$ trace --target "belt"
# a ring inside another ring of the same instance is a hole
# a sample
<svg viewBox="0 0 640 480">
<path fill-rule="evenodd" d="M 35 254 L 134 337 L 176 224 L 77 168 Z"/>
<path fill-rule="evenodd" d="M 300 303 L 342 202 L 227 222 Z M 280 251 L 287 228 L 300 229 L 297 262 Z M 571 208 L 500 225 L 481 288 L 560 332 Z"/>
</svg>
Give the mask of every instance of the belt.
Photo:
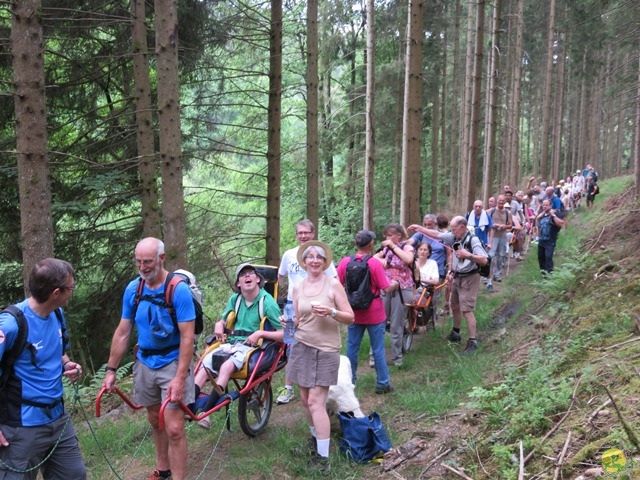
<svg viewBox="0 0 640 480">
<path fill-rule="evenodd" d="M 464 277 L 470 275 L 479 273 L 479 271 L 478 269 L 474 269 L 474 270 L 467 272 L 459 273 L 461 272 L 454 272 L 454 277 Z"/>
</svg>

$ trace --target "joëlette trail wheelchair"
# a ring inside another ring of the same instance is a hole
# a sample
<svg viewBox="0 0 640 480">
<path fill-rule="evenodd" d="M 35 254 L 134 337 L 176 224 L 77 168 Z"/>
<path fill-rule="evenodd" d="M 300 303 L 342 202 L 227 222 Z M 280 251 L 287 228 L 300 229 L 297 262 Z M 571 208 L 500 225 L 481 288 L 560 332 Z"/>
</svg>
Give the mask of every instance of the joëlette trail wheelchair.
<svg viewBox="0 0 640 480">
<path fill-rule="evenodd" d="M 419 326 L 424 326 L 426 331 L 430 325 L 435 332 L 435 326 L 437 321 L 438 311 L 437 304 L 439 299 L 444 293 L 443 287 L 447 285 L 448 281 L 446 279 L 436 286 L 428 285 L 423 285 L 415 291 L 412 302 L 404 303 L 407 308 L 407 318 L 405 322 L 403 335 L 402 348 L 403 353 L 409 352 L 413 342 L 413 335 L 418 332 Z"/>
<path fill-rule="evenodd" d="M 199 421 L 224 408 L 228 409 L 231 403 L 238 400 L 238 417 L 241 429 L 247 435 L 253 437 L 264 431 L 268 423 L 273 405 L 272 378 L 275 373 L 285 367 L 287 362 L 285 343 L 261 339 L 260 343 L 247 355 L 247 359 L 243 367 L 231 376 L 231 382 L 221 394 L 220 398 L 212 409 L 195 414 L 184 402 L 178 402 L 188 419 Z M 265 290 L 277 299 L 277 267 L 256 265 L 256 269 L 265 279 Z M 212 342 L 206 349 L 198 361 L 195 370 L 206 367 L 201 363 L 205 355 L 221 345 L 221 342 Z M 235 312 L 231 312 L 226 320 L 225 335 L 231 334 L 235 321 Z M 166 399 L 162 404 L 160 410 L 160 427 L 164 428 L 164 411 L 170 400 Z M 116 393 L 133 409 L 142 408 L 133 404 L 120 390 L 116 389 Z M 96 416 L 100 416 L 100 401 L 104 392 L 103 388 L 96 399 Z M 266 317 L 262 317 L 260 329 L 268 329 L 272 328 Z M 207 374 L 213 385 L 215 378 L 212 372 L 207 369 Z M 197 406 L 207 402 L 197 398 L 194 411 L 198 411 Z M 227 414 L 227 429 L 230 429 L 230 420 Z"/>
</svg>

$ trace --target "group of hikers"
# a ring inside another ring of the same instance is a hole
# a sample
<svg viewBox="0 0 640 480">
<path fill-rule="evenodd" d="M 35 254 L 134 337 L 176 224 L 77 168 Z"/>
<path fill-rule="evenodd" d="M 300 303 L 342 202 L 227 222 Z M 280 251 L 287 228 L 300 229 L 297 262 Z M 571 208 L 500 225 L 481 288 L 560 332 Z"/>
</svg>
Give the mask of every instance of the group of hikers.
<svg viewBox="0 0 640 480">
<path fill-rule="evenodd" d="M 341 259 L 336 268 L 330 246 L 315 239 L 316 231 L 313 222 L 304 219 L 296 225 L 297 246 L 283 253 L 277 281 L 288 284 L 286 300 L 293 304 L 296 333 L 288 352 L 285 383 L 276 403 L 287 404 L 294 399 L 296 384 L 311 437 L 301 450 L 308 455 L 309 466 L 325 474 L 329 471 L 330 422 L 325 406 L 330 386 L 337 384 L 342 344 L 340 325 L 347 325 L 346 354 L 351 363 L 352 383 L 356 383 L 362 339 L 366 331 L 370 340 L 369 364 L 376 372 L 375 393 L 383 395 L 394 391 L 389 368 L 403 366 L 402 342 L 408 306 L 414 303 L 420 291 L 448 282 L 443 304 L 454 318 L 448 341 L 461 344 L 463 318 L 467 327 L 467 340 L 461 355 L 473 354 L 478 348 L 474 310 L 482 281 L 493 292 L 493 282 L 502 282 L 509 254 L 517 260 L 525 257 L 529 244 L 537 245 L 540 269 L 545 275 L 553 271 L 553 254 L 559 230 L 566 225 L 568 211 L 580 207 L 584 195 L 590 208 L 598 192 L 596 169 L 589 166 L 562 181 L 536 184 L 533 177 L 525 189 L 513 192 L 509 185 L 489 201 L 486 209 L 482 200 L 475 201 L 471 212 L 451 218 L 434 214 L 424 215 L 422 223 L 405 226 L 392 222 L 385 227 L 379 244 L 375 232 L 361 229 L 354 237 L 354 253 Z M 235 271 L 233 292 L 214 328 L 214 337 L 223 344 L 206 355 L 197 371 L 193 370 L 196 309 L 189 285 L 181 280 L 172 285 L 172 299 L 167 303 L 165 291 L 171 274 L 166 270 L 164 242 L 150 236 L 137 243 L 133 260 L 140 276 L 128 283 L 123 295 L 121 318 L 114 333 L 103 386 L 108 392 L 115 390 L 118 368 L 129 349 L 133 326 L 137 327 L 137 347 L 133 373 L 135 403 L 146 408 L 156 452 L 155 468 L 147 478 L 185 480 L 188 448 L 181 402 L 196 410 L 208 411 L 219 402 L 232 375 L 245 363 L 247 352 L 262 340 L 282 342 L 285 319 L 276 300 L 264 290 L 265 280 L 255 265 L 243 262 Z M 86 479 L 86 471 L 72 423 L 64 409 L 62 376 L 75 383 L 82 374 L 82 367 L 67 356 L 66 320 L 62 311 L 76 287 L 74 268 L 66 261 L 48 257 L 34 265 L 29 278 L 29 298 L 0 313 L 0 471 L 5 479 L 35 479 L 39 470 L 44 479 Z M 227 315 L 236 315 L 232 334 L 225 331 Z M 161 428 L 159 415 L 164 400 L 169 399 Z M 387 328 L 390 334 L 390 359 L 386 354 L 385 339 Z M 263 316 L 271 328 L 259 328 Z"/>
</svg>

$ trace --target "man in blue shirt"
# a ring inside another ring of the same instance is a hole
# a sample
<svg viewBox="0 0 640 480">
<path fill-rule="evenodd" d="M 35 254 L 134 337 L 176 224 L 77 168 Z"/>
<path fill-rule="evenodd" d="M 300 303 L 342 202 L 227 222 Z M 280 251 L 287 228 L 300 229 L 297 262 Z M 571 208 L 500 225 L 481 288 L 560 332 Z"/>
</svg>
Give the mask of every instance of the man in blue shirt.
<svg viewBox="0 0 640 480">
<path fill-rule="evenodd" d="M 564 224 L 563 214 L 553 209 L 549 199 L 545 199 L 542 203 L 542 212 L 535 217 L 539 232 L 538 251 L 538 258 L 540 270 L 544 275 L 552 272 L 554 267 L 553 258 L 557 237 L 560 230 Z"/>
<path fill-rule="evenodd" d="M 113 337 L 110 355 L 103 387 L 110 391 L 115 389 L 117 367 L 127 351 L 134 322 L 138 331 L 138 349 L 134 366 L 134 387 L 136 404 L 146 407 L 149 421 L 152 427 L 156 451 L 157 468 L 150 478 L 171 478 L 175 480 L 185 480 L 187 444 L 184 428 L 184 415 L 177 402 L 182 401 L 186 404 L 193 403 L 195 394 L 192 363 L 193 358 L 195 310 L 191 294 L 186 283 L 180 282 L 176 287 L 172 301 L 177 322 L 176 328 L 167 308 L 154 302 L 152 298 L 164 298 L 164 287 L 168 272 L 164 267 L 165 255 L 164 243 L 157 238 L 147 237 L 136 245 L 134 261 L 141 275 L 129 283 L 124 292 L 121 318 Z M 162 404 L 167 397 L 171 400 L 164 412 L 165 429 L 159 429 L 159 412 Z M 135 299 L 140 279 L 144 282 L 140 298 Z"/>
<path fill-rule="evenodd" d="M 448 260 L 445 246 L 440 242 L 418 231 L 406 242 L 413 246 L 417 246 L 423 242 L 427 242 L 432 247 L 432 253 L 430 258 L 438 264 L 438 269 L 440 278 L 442 281 L 446 277 Z M 427 229 L 437 229 L 437 217 L 433 214 L 427 214 L 423 216 L 422 226 Z"/>
<path fill-rule="evenodd" d="M 481 241 L 486 250 L 490 250 L 493 237 L 493 219 L 483 208 L 483 204 L 482 200 L 475 200 L 473 207 L 473 211 L 468 214 L 467 217 L 469 224 L 474 229 L 474 233 Z"/>
<path fill-rule="evenodd" d="M 66 323 L 61 308 L 66 305 L 76 287 L 74 269 L 68 262 L 50 257 L 37 263 L 30 273 L 29 284 L 30 297 L 16 305 L 24 317 L 25 326 L 20 327 L 16 317 L 9 313 L 0 313 L 0 368 L 10 368 L 3 363 L 19 337 L 20 328 L 27 330 L 26 344 L 17 357 L 5 384 L 0 391 L 0 478 L 12 479 L 35 478 L 39 469 L 45 480 L 85 480 L 86 471 L 81 455 L 75 431 L 63 404 L 63 375 L 74 383 L 82 373 L 81 365 L 69 360 L 66 352 L 68 345 L 66 334 Z"/>
</svg>

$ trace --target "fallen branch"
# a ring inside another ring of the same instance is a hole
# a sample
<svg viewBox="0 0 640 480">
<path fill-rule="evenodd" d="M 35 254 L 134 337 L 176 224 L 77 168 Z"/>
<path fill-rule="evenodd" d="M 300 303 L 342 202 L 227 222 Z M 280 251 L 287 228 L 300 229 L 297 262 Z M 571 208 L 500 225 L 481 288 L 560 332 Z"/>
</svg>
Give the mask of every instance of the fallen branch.
<svg viewBox="0 0 640 480">
<path fill-rule="evenodd" d="M 557 480 L 559 477 L 567 450 L 571 440 L 572 432 L 570 431 L 567 436 L 564 446 L 558 460 L 557 464 L 555 468 L 553 480 Z"/>
<path fill-rule="evenodd" d="M 418 478 L 422 478 L 422 477 L 439 459 L 448 454 L 453 450 L 450 448 L 445 451 L 437 456 L 430 462 L 427 465 L 420 473 Z"/>
<path fill-rule="evenodd" d="M 601 410 L 610 404 L 611 404 L 611 399 L 609 399 L 606 401 L 596 409 L 594 410 L 587 420 L 587 424 L 590 424 L 593 420 L 598 414 Z"/>
<path fill-rule="evenodd" d="M 399 480 L 406 480 L 405 477 L 404 477 L 395 471 L 393 470 L 390 472 L 392 476 L 393 476 Z"/>
<path fill-rule="evenodd" d="M 572 393 L 571 400 L 568 410 L 565 414 L 543 438 L 540 442 L 538 446 L 543 445 L 546 441 L 560 426 L 564 422 L 571 412 L 576 400 L 575 396 L 579 385 L 581 380 L 581 378 L 577 381 Z M 530 453 L 525 457 L 524 461 L 525 465 L 531 459 L 535 452 L 537 447 L 534 447 Z"/>
<path fill-rule="evenodd" d="M 603 226 L 600 234 L 596 240 L 593 244 L 586 252 L 587 253 L 589 253 L 591 249 L 592 249 L 597 245 L 605 230 L 605 226 Z"/>
<path fill-rule="evenodd" d="M 522 440 L 520 440 L 519 449 L 519 459 L 520 457 L 519 466 L 519 473 L 518 480 L 524 480 L 524 464 L 523 449 L 523 445 Z"/>
<path fill-rule="evenodd" d="M 417 455 L 418 453 L 426 448 L 427 444 L 425 440 L 417 438 L 413 438 L 402 445 L 391 450 L 384 455 L 383 462 L 383 469 L 387 472 L 395 468 L 407 460 Z"/>
<path fill-rule="evenodd" d="M 469 477 L 463 473 L 448 465 L 444 463 L 441 463 L 441 466 L 462 478 L 466 480 L 474 480 L 470 477 Z"/>
<path fill-rule="evenodd" d="M 636 449 L 636 451 L 640 451 L 640 442 L 635 434 L 633 430 L 628 424 L 622 415 L 614 399 L 606 385 L 602 384 L 602 386 L 605 390 L 610 399 L 616 413 L 629 439 Z"/>
<path fill-rule="evenodd" d="M 618 347 L 631 343 L 635 342 L 640 341 L 640 337 L 637 337 L 630 340 L 625 341 L 611 346 L 600 349 L 603 351 L 611 350 Z"/>
</svg>

